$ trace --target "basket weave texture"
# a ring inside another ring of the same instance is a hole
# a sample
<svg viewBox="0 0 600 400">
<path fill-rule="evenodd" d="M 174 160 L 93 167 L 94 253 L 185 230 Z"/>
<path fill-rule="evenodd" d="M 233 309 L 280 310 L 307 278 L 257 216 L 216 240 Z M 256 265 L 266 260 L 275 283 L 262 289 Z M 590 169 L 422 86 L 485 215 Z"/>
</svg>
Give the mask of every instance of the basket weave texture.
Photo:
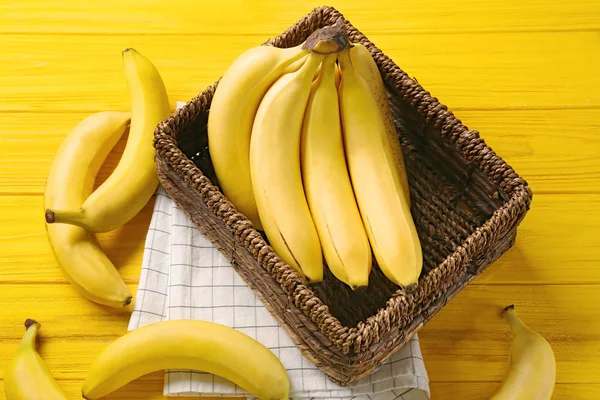
<svg viewBox="0 0 600 400">
<path fill-rule="evenodd" d="M 315 9 L 280 35 L 264 43 L 281 48 L 299 45 L 316 29 L 333 24 L 342 17 L 351 41 L 361 43 L 369 49 L 379 67 L 385 83 L 404 154 L 411 192 L 411 210 L 423 249 L 423 269 L 418 285 L 407 288 L 399 287 L 387 280 L 374 261 L 368 288 L 353 292 L 326 269 L 323 283 L 310 285 L 275 253 L 264 236 L 232 205 L 219 189 L 208 152 L 207 121 L 211 100 L 219 81 L 206 89 L 157 126 L 155 133 L 156 162 L 161 183 L 172 198 L 190 217 L 207 238 L 228 258 L 237 272 L 254 291 L 272 314 L 282 325 L 303 354 L 338 384 L 346 385 L 367 375 L 404 345 L 421 327 L 467 284 L 513 245 L 518 226 L 529 209 L 532 195 L 527 183 L 485 143 L 477 131 L 468 129 L 442 104 L 384 54 L 333 7 L 321 7 Z"/>
</svg>

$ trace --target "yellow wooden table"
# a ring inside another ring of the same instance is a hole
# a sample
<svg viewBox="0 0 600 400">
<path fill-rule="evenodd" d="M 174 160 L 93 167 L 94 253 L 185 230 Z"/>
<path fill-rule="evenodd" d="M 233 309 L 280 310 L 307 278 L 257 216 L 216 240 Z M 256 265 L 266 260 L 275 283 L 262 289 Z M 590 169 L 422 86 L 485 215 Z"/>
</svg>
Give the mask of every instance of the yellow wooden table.
<svg viewBox="0 0 600 400">
<path fill-rule="evenodd" d="M 350 1 L 329 2 L 472 128 L 479 130 L 488 143 L 529 181 L 534 193 L 533 207 L 521 226 L 516 245 L 445 307 L 420 333 L 425 362 L 430 376 L 433 399 L 485 399 L 503 377 L 510 337 L 508 326 L 498 317 L 499 308 L 514 302 L 524 320 L 550 340 L 557 358 L 556 399 L 600 399 L 600 383 L 600 207 L 600 1 L 594 0 L 569 2 L 560 0 Z M 64 279 L 53 258 L 44 231 L 42 198 L 47 170 L 57 148 L 70 129 L 90 112 L 111 109 L 128 110 L 129 100 L 121 63 L 121 50 L 132 46 L 151 59 L 162 73 L 172 103 L 188 100 L 214 81 L 240 52 L 278 34 L 321 3 L 294 4 L 289 2 L 224 0 L 204 3 L 196 0 L 154 1 L 107 1 L 1 0 L 0 5 L 0 284 L 0 372 L 13 354 L 22 335 L 24 318 L 33 317 L 42 323 L 40 351 L 53 374 L 73 398 L 79 398 L 80 385 L 93 358 L 109 342 L 125 332 L 131 309 L 115 312 L 82 299 Z M 150 203 L 134 220 L 115 232 L 98 235 L 101 243 L 135 293 L 146 231 L 152 207 Z M 108 398 L 115 399 L 162 399 L 162 373 L 155 373 L 130 384 Z M 121 141 L 100 174 L 99 183 L 110 173 L 124 147 Z"/>
</svg>

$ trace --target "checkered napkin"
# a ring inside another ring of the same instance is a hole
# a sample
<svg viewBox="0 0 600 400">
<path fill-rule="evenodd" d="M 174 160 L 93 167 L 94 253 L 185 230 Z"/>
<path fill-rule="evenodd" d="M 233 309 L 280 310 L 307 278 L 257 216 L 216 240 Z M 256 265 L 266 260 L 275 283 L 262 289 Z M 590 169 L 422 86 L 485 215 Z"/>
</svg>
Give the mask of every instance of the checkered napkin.
<svg viewBox="0 0 600 400">
<path fill-rule="evenodd" d="M 254 293 L 237 274 L 228 262 L 197 229 L 186 214 L 169 198 L 164 189 L 159 188 L 152 218 L 146 240 L 141 274 L 133 312 L 127 329 L 131 330 L 156 322 L 172 319 L 202 319 L 230 326 L 261 342 L 277 355 L 288 372 L 291 384 L 291 397 L 295 399 L 324 398 L 346 400 L 422 400 L 429 399 L 428 377 L 422 357 L 418 340 L 416 336 L 402 349 L 371 374 L 348 387 L 341 387 L 332 382 L 300 353 L 285 331 L 271 315 Z M 165 373 L 164 394 L 168 396 L 251 396 L 232 383 L 214 375 L 200 372 L 170 370 Z"/>
<path fill-rule="evenodd" d="M 271 315 L 254 293 L 237 274 L 227 260 L 195 226 L 189 218 L 168 196 L 163 188 L 159 187 L 149 230 L 147 234 L 140 278 L 135 302 L 128 329 L 132 330 L 159 321 L 177 319 L 199 319 L 219 323 L 233 328 L 257 340 L 274 352 L 286 369 L 290 380 L 290 397 L 296 400 L 320 398 L 347 400 L 429 400 L 429 383 L 417 336 L 380 367 L 368 376 L 346 387 L 336 385 L 301 354 L 285 331 Z M 253 397 L 234 384 L 220 377 L 203 372 L 168 370 L 165 375 L 164 396 L 240 396 Z"/>
</svg>

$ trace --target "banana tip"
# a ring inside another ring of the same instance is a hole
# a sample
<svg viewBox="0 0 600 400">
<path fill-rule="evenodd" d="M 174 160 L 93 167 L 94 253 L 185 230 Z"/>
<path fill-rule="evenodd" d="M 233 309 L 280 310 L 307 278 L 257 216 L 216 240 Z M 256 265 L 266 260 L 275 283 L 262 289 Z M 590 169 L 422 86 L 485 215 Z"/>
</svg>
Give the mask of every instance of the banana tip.
<svg viewBox="0 0 600 400">
<path fill-rule="evenodd" d="M 130 296 L 132 295 L 128 296 L 126 300 L 125 300 L 123 304 L 125 305 L 123 306 L 129 306 L 127 305 L 131 304 L 132 300 L 132 296 Z"/>
<path fill-rule="evenodd" d="M 512 304 L 505 307 L 504 307 L 501 313 L 501 317 L 505 317 L 507 312 L 515 309 L 515 308 L 514 304 Z"/>
<path fill-rule="evenodd" d="M 128 48 L 127 48 L 122 51 L 122 55 L 124 55 L 129 52 L 135 52 L 136 50 L 134 48 L 130 47 Z"/>
<path fill-rule="evenodd" d="M 24 324 L 26 329 L 29 329 L 31 326 L 36 325 L 41 325 L 36 320 L 29 318 L 27 318 Z"/>
<path fill-rule="evenodd" d="M 55 214 L 52 210 L 48 209 L 46 209 L 45 212 L 45 218 L 46 222 L 50 224 L 55 222 Z"/>
</svg>

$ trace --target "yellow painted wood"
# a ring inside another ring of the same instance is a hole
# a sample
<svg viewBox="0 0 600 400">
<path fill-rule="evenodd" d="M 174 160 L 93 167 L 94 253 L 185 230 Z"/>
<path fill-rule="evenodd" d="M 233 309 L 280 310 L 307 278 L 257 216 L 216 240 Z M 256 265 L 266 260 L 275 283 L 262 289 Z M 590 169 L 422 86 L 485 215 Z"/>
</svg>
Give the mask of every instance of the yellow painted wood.
<svg viewBox="0 0 600 400">
<path fill-rule="evenodd" d="M 473 283 L 498 284 L 510 283 L 523 284 L 573 284 L 592 283 L 599 284 L 600 237 L 594 233 L 600 224 L 600 194 L 552 195 L 540 194 L 534 197 L 531 209 L 520 226 L 515 245 L 501 258 L 480 275 Z"/>
<path fill-rule="evenodd" d="M 474 383 L 470 382 L 433 382 L 431 385 L 431 399 L 449 399 L 472 400 L 478 400 L 487 399 L 494 391 L 499 383 L 479 382 Z M 556 385 L 552 400 L 597 400 L 600 396 L 600 385 L 594 384 L 566 384 L 560 383 Z"/>
<path fill-rule="evenodd" d="M 432 399 L 481 400 L 492 394 L 498 383 L 494 382 L 454 382 L 450 383 L 444 382 L 431 382 L 431 389 Z M 120 400 L 124 399 L 137 400 L 164 400 L 173 398 L 162 396 L 162 383 L 159 379 L 163 374 L 152 374 L 152 380 L 137 380 L 102 399 L 109 400 Z M 555 388 L 553 400 L 597 400 L 600 396 L 600 385 L 592 384 L 570 384 L 558 383 Z M 58 380 L 59 384 L 70 398 L 79 398 L 81 387 L 81 382 L 77 380 Z M 209 397 L 185 397 L 189 399 L 213 400 Z M 3 399 L 3 383 L 0 379 L 0 399 Z"/>
<path fill-rule="evenodd" d="M 471 111 L 461 110 L 455 113 L 469 128 L 478 130 L 489 145 L 518 171 L 529 183 L 536 195 L 542 193 L 600 193 L 600 163 L 595 158 L 600 152 L 600 144 L 598 116 L 599 111 L 595 109 L 569 110 L 532 110 L 526 109 L 518 112 L 508 112 L 504 110 Z M 8 112 L 1 116 L 3 122 L 0 126 L 0 194 L 24 193 L 35 194 L 43 193 L 48 168 L 62 140 L 75 125 L 90 113 L 86 112 L 57 113 L 53 112 L 34 112 L 30 113 Z M 124 146 L 127 135 L 125 135 L 108 158 L 97 179 L 102 182 L 116 165 Z"/>
<path fill-rule="evenodd" d="M 506 322 L 498 314 L 504 306 L 514 303 L 525 323 L 546 337 L 553 347 L 557 360 L 557 381 L 561 383 L 599 383 L 600 369 L 597 359 L 600 349 L 600 309 L 596 306 L 600 300 L 600 293 L 594 285 L 503 285 L 489 286 L 471 285 L 465 289 L 429 322 L 420 332 L 424 360 L 431 380 L 442 382 L 464 381 L 469 382 L 495 382 L 502 378 L 510 344 L 510 331 Z M 83 379 L 90 364 L 103 348 L 127 331 L 128 310 L 116 311 L 97 306 L 79 297 L 68 285 L 54 284 L 3 285 L 2 296 L 6 310 L 0 317 L 0 366 L 7 364 L 23 334 L 23 321 L 27 318 L 35 318 L 42 324 L 40 353 L 57 379 Z M 130 289 L 135 290 L 135 285 L 129 285 Z"/>
<path fill-rule="evenodd" d="M 0 249 L 1 253 L 0 262 L 0 282 L 6 283 L 15 282 L 64 282 L 65 280 L 55 260 L 45 232 L 43 196 L 0 196 Z M 144 208 L 141 212 L 125 225 L 113 231 L 96 235 L 102 248 L 127 282 L 138 282 L 146 233 L 150 222 L 154 201 L 154 197 Z"/>
<path fill-rule="evenodd" d="M 497 262 L 471 283 L 474 284 L 521 284 L 600 283 L 600 269 L 597 264 L 600 257 L 600 237 L 594 233 L 600 223 L 600 194 L 565 194 L 561 195 L 536 195 L 530 211 L 520 227 L 516 244 Z M 12 210 L 12 212 L 0 212 L 0 245 L 3 249 L 0 259 L 0 282 L 62 282 L 64 278 L 56 265 L 44 232 L 43 203 L 41 196 L 0 196 L 0 210 Z M 132 283 L 137 282 L 140 270 L 146 230 L 150 221 L 153 203 L 149 203 L 133 220 L 115 231 L 98 235 L 102 247 L 117 266 L 125 280 Z"/>
<path fill-rule="evenodd" d="M 463 34 L 449 35 L 425 34 L 400 35 L 392 34 L 376 34 L 368 36 L 402 68 L 452 109 L 522 108 L 533 107 L 567 108 L 600 107 L 600 76 L 596 73 L 600 58 L 600 41 L 596 32 L 555 32 Z M 192 35 L 179 37 L 160 35 L 14 35 L 0 35 L 0 85 L 4 93 L 0 100 L 0 110 L 82 110 L 129 109 L 129 99 L 122 69 L 121 52 L 128 47 L 134 47 L 154 62 L 164 79 L 172 105 L 177 101 L 187 101 L 218 79 L 233 60 L 247 48 L 264 42 L 269 36 Z"/>
<path fill-rule="evenodd" d="M 121 400 L 125 399 L 138 400 L 156 400 L 173 399 L 173 397 L 166 397 L 162 395 L 163 385 L 161 380 L 163 373 L 156 373 L 130 383 L 118 390 L 102 398 L 104 400 Z M 58 383 L 68 396 L 73 399 L 77 398 L 81 398 L 81 381 L 77 380 L 58 380 Z M 212 397 L 186 396 L 186 399 L 192 400 L 196 399 L 209 400 L 220 400 L 220 397 Z M 3 385 L 3 381 L 0 381 L 0 399 L 4 399 Z M 241 397 L 231 399 L 242 399 Z"/>
<path fill-rule="evenodd" d="M 514 304 L 524 322 L 545 337 L 553 347 L 557 360 L 557 381 L 567 383 L 599 383 L 600 367 L 597 357 L 600 352 L 600 308 L 596 305 L 600 294 L 597 285 L 469 285 L 452 300 L 420 331 L 421 345 L 428 372 L 432 381 L 499 381 L 504 374 L 510 343 L 510 327 L 500 316 L 500 311 L 507 305 Z"/>
<path fill-rule="evenodd" d="M 181 0 L 166 6 L 153 6 L 133 0 L 120 1 L 117 13 L 113 4 L 93 1 L 36 0 L 0 6 L 0 16 L 4 16 L 7 20 L 0 29 L 3 32 L 34 32 L 39 33 L 54 32 L 77 33 L 153 33 L 184 34 L 262 33 L 269 35 L 276 34 L 309 13 L 314 7 L 326 4 L 337 8 L 349 20 L 360 27 L 373 32 L 386 31 L 409 33 L 416 31 L 447 33 L 471 31 L 479 32 L 500 31 L 567 30 L 596 29 L 600 26 L 600 10 L 594 1 L 531 0 L 526 2 L 511 0 L 500 2 L 489 0 L 462 0 L 458 3 L 441 0 L 431 0 L 414 2 L 387 0 L 368 2 L 357 0 L 337 0 L 324 3 L 316 2 L 305 2 L 291 3 L 286 2 L 225 0 L 199 3 L 193 0 Z"/>
<path fill-rule="evenodd" d="M 503 374 L 510 341 L 508 326 L 498 315 L 499 308 L 515 302 L 524 320 L 548 338 L 557 354 L 557 385 L 554 399 L 600 399 L 600 240 L 595 232 L 600 224 L 600 146 L 597 133 L 600 126 L 600 79 L 596 69 L 600 61 L 600 4 L 598 0 L 458 1 L 429 0 L 414 2 L 340 0 L 332 3 L 406 71 L 455 112 L 470 128 L 479 130 L 486 141 L 530 182 L 535 194 L 532 209 L 521 226 L 515 246 L 439 312 L 420 333 L 422 349 L 431 381 L 433 399 L 483 399 L 493 391 Z M 24 318 L 33 317 L 42 321 L 40 349 L 52 372 L 72 398 L 78 398 L 80 385 L 95 354 L 126 330 L 130 309 L 115 311 L 90 303 L 67 284 L 55 263 L 44 233 L 42 193 L 49 162 L 69 129 L 90 111 L 130 108 L 119 52 L 133 45 L 157 65 L 165 81 L 173 109 L 176 101 L 186 101 L 214 82 L 237 55 L 286 29 L 319 3 L 301 4 L 232 0 L 204 3 L 188 0 L 174 2 L 25 0 L 18 2 L 0 1 L 0 299 L 4 311 L 0 315 L 0 387 L 3 369 L 22 335 Z M 147 206 L 135 219 L 115 232 L 98 235 L 101 244 L 135 293 L 152 203 Z M 140 378 L 107 399 L 162 399 L 162 372 Z M 115 166 L 124 144 L 124 138 L 109 158 L 96 183 L 102 182 Z"/>
<path fill-rule="evenodd" d="M 12 194 L 17 193 L 42 195 L 44 191 L 49 168 L 61 143 L 70 131 L 85 118 L 92 114 L 88 112 L 76 113 L 29 113 L 9 112 L 1 115 L 0 136 L 0 194 Z M 107 158 L 99 172 L 96 181 L 96 187 L 100 185 L 112 172 L 116 166 L 124 149 L 128 136 L 128 130 L 126 130 Z"/>
</svg>

